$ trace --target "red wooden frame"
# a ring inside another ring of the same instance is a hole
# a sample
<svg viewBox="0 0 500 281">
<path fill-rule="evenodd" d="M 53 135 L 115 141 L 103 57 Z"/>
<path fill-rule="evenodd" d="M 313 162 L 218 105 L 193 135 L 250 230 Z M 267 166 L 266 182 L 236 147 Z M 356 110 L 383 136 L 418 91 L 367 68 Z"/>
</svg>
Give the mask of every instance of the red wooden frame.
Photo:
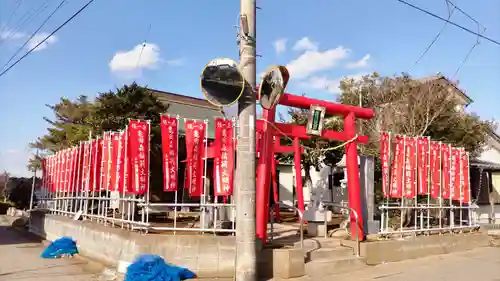
<svg viewBox="0 0 500 281">
<path fill-rule="evenodd" d="M 311 138 L 307 135 L 305 126 L 279 123 L 275 123 L 276 108 L 267 110 L 263 108 L 263 119 L 266 121 L 258 120 L 256 126 L 258 131 L 262 131 L 261 148 L 257 169 L 256 204 L 256 234 L 263 244 L 266 243 L 267 233 L 267 225 L 269 218 L 269 201 L 272 169 L 275 169 L 275 152 L 281 152 L 294 153 L 294 164 L 296 173 L 300 173 L 296 178 L 296 192 L 298 200 L 298 207 L 303 213 L 304 209 L 304 203 L 301 170 L 301 154 L 303 150 L 300 146 L 300 139 Z M 280 99 L 279 104 L 296 108 L 309 109 L 311 105 L 318 105 L 326 108 L 326 114 L 344 116 L 344 131 L 340 132 L 328 130 L 323 131 L 321 138 L 343 141 L 352 140 L 356 135 L 355 122 L 356 118 L 369 119 L 374 118 L 374 113 L 371 109 L 334 103 L 286 93 Z M 352 239 L 355 239 L 356 233 L 360 233 L 361 242 L 365 239 L 363 227 L 362 207 L 359 180 L 359 175 L 357 143 L 367 143 L 368 139 L 366 136 L 358 136 L 355 141 L 348 143 L 345 147 L 347 172 L 349 207 L 356 211 L 359 217 L 359 221 L 357 225 L 354 215 L 350 216 Z M 273 141 L 273 136 L 280 136 L 283 134 L 294 139 L 292 147 L 281 146 Z"/>
</svg>

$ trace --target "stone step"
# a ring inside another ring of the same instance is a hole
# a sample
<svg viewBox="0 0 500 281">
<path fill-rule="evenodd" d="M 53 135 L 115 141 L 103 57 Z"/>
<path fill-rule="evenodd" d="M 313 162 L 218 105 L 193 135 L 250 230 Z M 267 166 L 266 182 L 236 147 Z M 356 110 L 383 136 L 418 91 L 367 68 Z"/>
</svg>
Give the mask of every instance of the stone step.
<svg viewBox="0 0 500 281">
<path fill-rule="evenodd" d="M 363 258 L 359 258 L 355 256 L 351 256 L 347 257 L 326 258 L 314 260 L 305 264 L 306 275 L 313 278 L 316 277 L 325 276 L 344 273 L 347 272 L 359 270 L 368 267 L 368 266 Z"/>
<path fill-rule="evenodd" d="M 353 250 L 349 248 L 338 246 L 340 247 L 332 248 L 322 248 L 309 251 L 306 254 L 309 260 L 313 261 L 318 260 L 322 260 L 331 258 L 333 259 L 345 257 L 346 258 L 350 258 L 354 256 Z"/>
<path fill-rule="evenodd" d="M 340 246 L 341 244 L 339 239 L 331 238 L 308 238 L 304 240 L 304 248 L 307 252 L 308 251 L 315 249 L 326 248 L 335 248 Z M 294 243 L 294 247 L 300 247 L 300 241 L 298 241 Z"/>
</svg>

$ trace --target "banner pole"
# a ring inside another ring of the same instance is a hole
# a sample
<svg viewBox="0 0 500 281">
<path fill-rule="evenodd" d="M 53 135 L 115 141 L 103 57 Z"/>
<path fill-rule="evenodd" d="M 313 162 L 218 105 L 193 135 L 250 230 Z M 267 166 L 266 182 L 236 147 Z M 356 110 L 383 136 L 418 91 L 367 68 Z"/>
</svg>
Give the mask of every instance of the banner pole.
<svg viewBox="0 0 500 281">
<path fill-rule="evenodd" d="M 430 144 L 431 142 L 430 137 L 427 137 L 427 156 L 426 154 L 427 160 L 426 166 L 427 180 L 427 229 L 431 228 L 430 227 L 430 207 L 431 183 L 430 164 L 431 159 L 430 156 L 431 147 Z M 430 235 L 430 231 L 426 234 Z"/>
<path fill-rule="evenodd" d="M 406 152 L 407 152 L 406 141 L 406 137 L 407 136 L 403 135 L 403 166 L 402 187 L 401 202 L 400 223 L 401 238 L 402 236 L 403 238 L 403 224 L 404 218 L 403 213 L 405 206 L 405 197 L 407 189 L 406 180 L 407 161 L 407 157 Z M 406 216 L 406 211 L 405 214 Z"/>
<path fill-rule="evenodd" d="M 179 122 L 180 116 L 176 114 L 176 135 L 175 133 L 176 141 L 177 145 L 176 146 L 177 149 L 175 162 L 176 164 L 177 175 L 177 179 L 176 183 L 177 185 L 174 196 L 174 228 L 175 230 L 177 228 L 177 224 L 178 206 L 177 207 L 178 202 L 178 198 L 179 176 L 178 172 L 179 160 Z M 177 232 L 174 230 L 174 236 Z"/>
<path fill-rule="evenodd" d="M 148 232 L 149 224 L 149 213 L 150 193 L 150 162 L 151 146 L 150 142 L 151 128 L 151 120 L 147 120 L 148 130 L 148 135 L 147 139 L 148 145 L 148 151 L 147 158 L 148 162 L 147 169 L 147 177 L 146 206 L 147 204 L 146 213 L 146 224 L 148 225 L 146 229 L 146 233 Z"/>
</svg>

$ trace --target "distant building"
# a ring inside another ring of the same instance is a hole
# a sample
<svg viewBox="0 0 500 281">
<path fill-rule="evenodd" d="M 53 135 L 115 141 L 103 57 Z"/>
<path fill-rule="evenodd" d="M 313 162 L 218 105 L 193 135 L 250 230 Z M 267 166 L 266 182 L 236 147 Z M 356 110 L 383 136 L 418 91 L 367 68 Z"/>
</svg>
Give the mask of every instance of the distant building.
<svg viewBox="0 0 500 281">
<path fill-rule="evenodd" d="M 179 161 L 178 186 L 178 202 L 189 202 L 189 197 L 187 191 L 184 187 L 185 166 L 186 152 L 184 138 L 185 133 L 184 122 L 185 119 L 207 120 L 207 136 L 209 140 L 213 140 L 215 133 L 215 119 L 225 117 L 225 114 L 221 107 L 216 106 L 203 99 L 173 93 L 154 89 L 149 89 L 164 105 L 168 106 L 166 114 L 173 116 L 179 116 L 179 153 L 178 157 Z M 174 193 L 165 193 L 161 194 L 151 194 L 151 201 L 164 201 L 173 202 Z M 209 159 L 207 166 L 207 177 L 211 180 L 213 162 Z M 111 197 L 118 198 L 120 194 L 112 192 Z M 117 200 L 113 204 L 113 208 L 119 208 Z M 211 183 L 209 188 L 213 188 Z"/>
<path fill-rule="evenodd" d="M 481 223 L 489 223 L 500 224 L 500 136 L 491 130 L 488 135 L 488 141 L 479 157 L 475 159 L 471 160 L 471 177 L 470 177 L 472 197 L 476 200 L 479 207 L 477 211 L 478 218 Z"/>
<path fill-rule="evenodd" d="M 173 116 L 179 115 L 180 119 L 179 126 L 180 134 L 184 136 L 184 118 L 189 119 L 208 120 L 208 138 L 214 138 L 214 120 L 225 116 L 223 109 L 214 105 L 203 99 L 188 96 L 152 89 L 150 89 L 155 96 L 163 103 L 168 106 L 167 113 Z"/>
<path fill-rule="evenodd" d="M 424 82 L 432 82 L 437 83 L 443 85 L 448 85 L 448 91 L 450 95 L 454 97 L 458 103 L 457 110 L 462 111 L 468 106 L 473 103 L 473 100 L 462 90 L 457 87 L 457 85 L 443 75 L 439 73 L 436 75 L 430 76 L 419 79 L 419 81 Z"/>
</svg>

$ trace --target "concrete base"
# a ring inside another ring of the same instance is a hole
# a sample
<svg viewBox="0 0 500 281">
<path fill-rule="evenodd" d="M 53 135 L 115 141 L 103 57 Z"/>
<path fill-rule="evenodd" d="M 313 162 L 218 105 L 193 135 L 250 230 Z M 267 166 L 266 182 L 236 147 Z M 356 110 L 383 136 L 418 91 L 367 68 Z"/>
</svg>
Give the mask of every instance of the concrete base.
<svg viewBox="0 0 500 281">
<path fill-rule="evenodd" d="M 376 220 L 371 220 L 373 221 L 367 221 L 366 224 L 366 231 L 365 229 L 367 235 L 378 234 L 380 231 L 380 221 Z"/>
<path fill-rule="evenodd" d="M 308 235 L 314 237 L 324 237 L 327 230 L 324 224 L 324 222 L 312 222 L 308 221 L 307 227 Z"/>
<path fill-rule="evenodd" d="M 81 254 L 118 269 L 120 263 L 132 262 L 135 257 L 140 254 L 154 254 L 162 256 L 169 263 L 188 268 L 193 271 L 201 278 L 231 278 L 234 274 L 235 250 L 235 236 L 191 235 L 181 235 L 141 234 L 118 228 L 96 224 L 90 221 L 74 221 L 70 218 L 45 214 L 41 212 L 33 211 L 30 218 L 30 231 L 48 240 L 53 240 L 65 236 L 69 236 L 76 240 Z"/>
<path fill-rule="evenodd" d="M 301 277 L 305 275 L 305 265 L 304 254 L 303 249 L 291 248 L 289 249 L 275 249 L 273 252 L 273 280 L 279 280 L 292 278 Z"/>
<path fill-rule="evenodd" d="M 410 237 L 402 239 L 393 240 L 370 241 L 361 243 L 360 248 L 360 255 L 365 258 L 367 265 L 373 265 L 390 262 L 394 262 L 411 259 L 419 258 L 427 256 L 445 254 L 453 252 L 468 251 L 480 247 L 489 246 L 490 240 L 488 233 L 476 232 L 474 233 L 433 235 L 425 236 Z M 347 240 L 343 240 L 340 244 L 353 248 L 356 246 L 355 241 Z"/>
</svg>

